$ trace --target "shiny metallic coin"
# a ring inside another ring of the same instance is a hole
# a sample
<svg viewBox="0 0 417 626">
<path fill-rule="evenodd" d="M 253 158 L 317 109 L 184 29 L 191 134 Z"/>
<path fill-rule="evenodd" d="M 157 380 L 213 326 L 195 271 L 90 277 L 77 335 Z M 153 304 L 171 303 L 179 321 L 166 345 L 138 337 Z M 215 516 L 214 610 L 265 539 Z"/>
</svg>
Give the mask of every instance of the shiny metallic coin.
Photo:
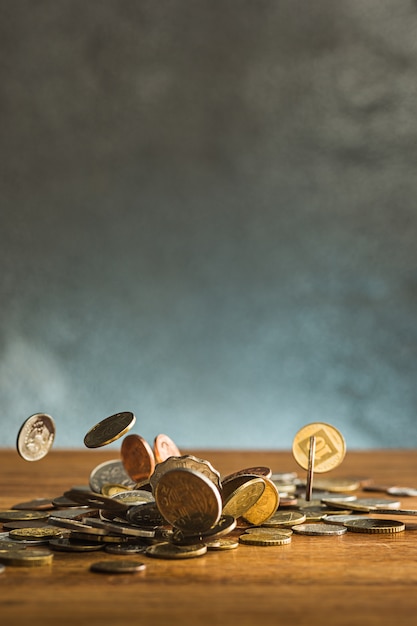
<svg viewBox="0 0 417 626">
<path fill-rule="evenodd" d="M 274 527 L 287 526 L 291 527 L 296 524 L 300 524 L 304 522 L 306 518 L 305 514 L 297 511 L 278 511 L 262 524 L 263 526 L 270 527 Z"/>
<path fill-rule="evenodd" d="M 314 472 L 319 473 L 326 472 L 338 466 L 343 460 L 346 453 L 346 446 L 345 441 L 341 433 L 333 426 L 329 424 L 320 422 L 308 424 L 300 429 L 296 434 L 293 441 L 292 452 L 296 461 L 303 469 L 307 470 L 309 465 L 309 460 L 310 438 L 315 437 L 316 443 L 314 465 Z"/>
<path fill-rule="evenodd" d="M 91 516 L 97 513 L 97 509 L 86 506 L 81 506 L 77 505 L 67 509 L 55 509 L 51 515 L 51 516 L 55 518 L 68 519 L 76 519 L 80 520 L 84 516 Z"/>
<path fill-rule="evenodd" d="M 387 488 L 387 494 L 390 495 L 398 497 L 417 497 L 417 489 L 405 487 L 399 487 L 393 486 Z"/>
<path fill-rule="evenodd" d="M 128 475 L 137 483 L 141 481 L 149 479 L 155 468 L 155 458 L 152 448 L 144 438 L 136 434 L 125 436 L 121 446 L 121 457 L 124 468 Z"/>
<path fill-rule="evenodd" d="M 108 497 L 113 497 L 120 493 L 123 493 L 131 490 L 131 488 L 124 485 L 112 484 L 104 484 L 101 489 L 101 494 L 104 495 Z"/>
<path fill-rule="evenodd" d="M 124 543 L 120 544 L 108 545 L 104 548 L 105 552 L 112 554 L 123 555 L 142 554 L 146 552 L 148 545 L 131 544 L 127 543 L 123 544 Z"/>
<path fill-rule="evenodd" d="M 109 498 L 96 492 L 73 488 L 70 490 L 65 492 L 64 496 L 84 505 L 100 509 L 115 510 L 127 511 L 129 506 L 123 502 L 114 498 Z"/>
<path fill-rule="evenodd" d="M 270 518 L 275 513 L 278 508 L 280 499 L 278 490 L 274 483 L 264 475 L 263 479 L 265 486 L 264 491 L 255 504 L 243 514 L 244 519 L 254 525 L 259 525 Z"/>
<path fill-rule="evenodd" d="M 90 571 L 100 573 L 115 574 L 119 574 L 134 573 L 144 571 L 146 567 L 145 563 L 141 562 L 124 560 L 112 560 L 108 561 L 101 561 L 92 563 L 90 567 Z"/>
<path fill-rule="evenodd" d="M 56 429 L 54 420 L 50 415 L 43 413 L 38 413 L 29 417 L 22 425 L 18 433 L 16 443 L 18 454 L 27 461 L 36 461 L 41 459 L 47 455 L 52 446 L 55 436 Z"/>
<path fill-rule="evenodd" d="M 362 519 L 358 519 L 345 522 L 345 526 L 349 531 L 363 533 L 382 534 L 395 533 L 405 531 L 405 524 L 396 520 L 365 518 L 364 518 Z"/>
<path fill-rule="evenodd" d="M 158 434 L 155 438 L 153 447 L 155 459 L 156 463 L 160 463 L 172 456 L 178 457 L 182 456 L 177 446 L 167 435 L 163 434 Z"/>
<path fill-rule="evenodd" d="M 16 540 L 20 541 L 45 540 L 61 537 L 63 532 L 57 528 L 49 527 L 41 527 L 39 528 L 35 528 L 15 529 L 10 531 L 9 534 L 10 538 Z"/>
<path fill-rule="evenodd" d="M 364 515 L 341 514 L 333 514 L 327 515 L 327 514 L 322 517 L 322 522 L 326 523 L 344 525 L 345 521 L 350 521 L 356 519 L 362 519 Z"/>
<path fill-rule="evenodd" d="M 209 551 L 219 551 L 235 549 L 239 546 L 239 542 L 232 539 L 220 538 L 215 540 L 207 541 L 203 541 Z"/>
<path fill-rule="evenodd" d="M 253 527 L 245 530 L 245 534 L 255 534 L 265 536 L 270 536 L 281 535 L 290 536 L 294 533 L 291 528 L 271 527 Z"/>
<path fill-rule="evenodd" d="M 78 531 L 94 535 L 103 535 L 107 532 L 103 529 L 98 529 L 86 524 L 79 520 L 62 518 L 51 516 L 48 523 L 52 526 L 55 526 L 59 528 L 64 528 L 68 530 L 74 531 Z"/>
<path fill-rule="evenodd" d="M 136 489 L 133 490 L 125 491 L 114 494 L 111 498 L 118 501 L 123 503 L 129 506 L 133 506 L 140 505 L 146 503 L 151 503 L 155 502 L 155 497 L 148 491 Z"/>
<path fill-rule="evenodd" d="M 52 500 L 48 498 L 36 498 L 29 501 L 17 503 L 12 506 L 12 510 L 22 510 L 43 511 L 47 511 L 55 508 L 54 507 Z"/>
<path fill-rule="evenodd" d="M 37 520 L 43 520 L 48 519 L 49 513 L 40 511 L 9 510 L 0 511 L 0 522 L 16 521 Z"/>
<path fill-rule="evenodd" d="M 18 550 L 0 553 L 0 562 L 6 565 L 10 565 L 26 567 L 34 567 L 38 566 L 51 565 L 53 561 L 53 553 L 47 549 L 29 549 L 27 550 Z"/>
<path fill-rule="evenodd" d="M 261 533 L 257 534 L 255 533 L 247 534 L 245 533 L 239 537 L 239 542 L 243 544 L 249 545 L 260 546 L 274 546 L 285 545 L 291 543 L 291 536 L 287 535 L 281 535 L 269 536 Z"/>
<path fill-rule="evenodd" d="M 133 488 L 135 484 L 124 469 L 123 464 L 120 460 L 111 460 L 102 463 L 95 467 L 90 474 L 89 481 L 89 485 L 91 490 L 97 493 L 102 493 L 102 489 L 105 484 L 118 484 Z"/>
<path fill-rule="evenodd" d="M 315 477 L 314 482 L 313 490 L 325 490 L 331 492 L 343 492 L 347 491 L 349 492 L 358 490 L 361 486 L 360 480 L 352 478 L 325 477 Z"/>
<path fill-rule="evenodd" d="M 368 512 L 372 510 L 387 509 L 400 509 L 400 501 L 378 498 L 358 498 L 354 501 L 348 501 L 344 499 L 339 500 L 335 499 L 330 500 L 322 499 L 323 503 L 327 504 L 331 507 L 336 508 L 341 508 L 350 509 L 353 511 L 357 511 Z"/>
<path fill-rule="evenodd" d="M 49 542 L 49 546 L 52 550 L 56 551 L 73 552 L 88 552 L 102 550 L 104 545 L 96 542 L 90 543 L 82 541 L 78 541 L 65 537 L 66 538 L 51 539 Z"/>
<path fill-rule="evenodd" d="M 341 525 L 336 525 L 321 523 L 313 523 L 311 524 L 302 524 L 293 526 L 292 530 L 297 534 L 313 536 L 342 535 L 346 532 L 346 527 Z"/>
<path fill-rule="evenodd" d="M 185 455 L 178 457 L 170 457 L 163 462 L 156 465 L 154 473 L 150 478 L 150 484 L 154 493 L 157 484 L 164 473 L 176 469 L 185 469 L 194 471 L 204 475 L 207 478 L 220 490 L 221 488 L 220 477 L 220 473 L 214 468 L 210 462 L 196 457 L 192 455 Z"/>
<path fill-rule="evenodd" d="M 230 515 L 236 518 L 243 516 L 250 508 L 254 506 L 265 491 L 265 480 L 261 477 L 257 477 L 255 478 L 251 478 L 232 491 L 223 501 L 223 515 Z"/>
<path fill-rule="evenodd" d="M 146 551 L 146 555 L 152 557 L 166 559 L 184 559 L 202 556 L 207 552 L 207 546 L 203 544 L 182 546 L 175 545 L 167 542 L 159 543 L 148 547 Z"/>
<path fill-rule="evenodd" d="M 220 494 L 215 485 L 204 475 L 196 471 L 183 468 L 167 471 L 160 477 L 155 489 L 155 499 L 159 510 L 164 518 L 176 528 L 191 533 L 204 533 L 220 520 L 222 505 Z"/>
<path fill-rule="evenodd" d="M 84 437 L 84 443 L 87 448 L 96 448 L 104 446 L 111 443 L 121 437 L 132 428 L 135 423 L 136 419 L 135 415 L 131 412 L 121 412 L 104 419 L 91 428 Z"/>
</svg>

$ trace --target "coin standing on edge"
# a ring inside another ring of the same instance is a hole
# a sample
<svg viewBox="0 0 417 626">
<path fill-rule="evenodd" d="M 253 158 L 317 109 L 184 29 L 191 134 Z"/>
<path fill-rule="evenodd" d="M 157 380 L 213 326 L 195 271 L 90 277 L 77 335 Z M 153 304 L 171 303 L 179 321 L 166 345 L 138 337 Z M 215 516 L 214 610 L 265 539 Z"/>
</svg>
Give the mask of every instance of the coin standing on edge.
<svg viewBox="0 0 417 626">
<path fill-rule="evenodd" d="M 55 437 L 55 423 L 53 419 L 50 415 L 43 413 L 37 413 L 26 419 L 18 432 L 16 445 L 18 454 L 26 461 L 36 461 L 45 457 L 51 448 Z"/>
<path fill-rule="evenodd" d="M 135 423 L 136 419 L 135 415 L 131 412 L 121 412 L 108 417 L 93 426 L 87 433 L 84 438 L 84 443 L 87 448 L 98 448 L 109 444 L 121 437 L 132 428 Z"/>
<path fill-rule="evenodd" d="M 305 425 L 299 430 L 294 437 L 292 449 L 293 455 L 296 461 L 303 469 L 307 470 L 309 465 L 310 437 L 314 436 L 316 441 L 314 467 L 314 472 L 319 473 L 326 472 L 338 466 L 343 460 L 346 453 L 346 446 L 344 438 L 340 432 L 333 426 L 329 424 L 320 422 Z"/>
</svg>

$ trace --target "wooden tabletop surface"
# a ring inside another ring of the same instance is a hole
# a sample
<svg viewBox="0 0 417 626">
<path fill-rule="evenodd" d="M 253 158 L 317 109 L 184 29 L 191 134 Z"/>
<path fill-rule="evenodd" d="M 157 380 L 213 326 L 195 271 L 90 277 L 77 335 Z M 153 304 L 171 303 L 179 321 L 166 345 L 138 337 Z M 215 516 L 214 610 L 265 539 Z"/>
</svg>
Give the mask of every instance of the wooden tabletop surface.
<svg viewBox="0 0 417 626">
<path fill-rule="evenodd" d="M 3 626 L 28 625 L 135 624 L 158 625 L 253 625 L 276 624 L 313 626 L 328 623 L 333 626 L 358 624 L 394 626 L 417 623 L 417 518 L 394 517 L 408 522 L 406 531 L 392 535 L 371 535 L 349 532 L 341 536 L 319 537 L 293 535 L 291 544 L 273 547 L 241 546 L 234 550 L 208 553 L 202 557 L 175 561 L 152 559 L 139 554 L 135 559 L 147 562 L 145 571 L 134 574 L 94 574 L 88 569 L 93 561 L 116 558 L 104 552 L 84 553 L 55 552 L 52 565 L 33 568 L 10 566 L 0 575 L 0 619 Z M 118 458 L 117 449 L 74 451 L 53 450 L 42 460 L 30 463 L 20 458 L 14 450 L 0 450 L 0 508 L 4 510 L 19 502 L 33 498 L 58 496 L 74 485 L 88 484 L 90 470 L 103 461 Z M 348 452 L 342 464 L 326 476 L 372 478 L 375 483 L 417 487 L 417 451 L 409 450 Z M 297 471 L 300 476 L 304 474 L 288 451 L 192 451 L 192 453 L 211 462 L 222 474 L 257 465 L 269 465 L 274 472 Z M 417 509 L 417 498 L 402 497 L 401 508 Z"/>
</svg>

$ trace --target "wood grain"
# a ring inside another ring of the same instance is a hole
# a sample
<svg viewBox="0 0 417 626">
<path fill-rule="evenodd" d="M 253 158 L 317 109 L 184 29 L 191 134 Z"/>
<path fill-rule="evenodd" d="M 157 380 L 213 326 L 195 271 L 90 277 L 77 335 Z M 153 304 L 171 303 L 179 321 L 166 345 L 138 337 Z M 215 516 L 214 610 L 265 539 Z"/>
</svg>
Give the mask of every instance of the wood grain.
<svg viewBox="0 0 417 626">
<path fill-rule="evenodd" d="M 370 626 L 414 623 L 417 606 L 417 525 L 409 517 L 410 528 L 396 535 L 370 535 L 351 533 L 336 537 L 314 537 L 294 536 L 291 545 L 272 547 L 241 546 L 233 551 L 208 553 L 205 557 L 183 561 L 166 561 L 137 556 L 137 560 L 146 560 L 147 568 L 143 573 L 128 575 L 93 574 L 88 570 L 92 561 L 115 558 L 103 552 L 82 554 L 55 553 L 53 566 L 36 568 L 8 567 L 0 577 L 0 622 L 6 626 L 25 624 L 60 625 L 73 624 L 139 624 L 224 625 L 296 624 L 310 626 L 330 622 L 332 626 L 362 624 Z M 24 462 L 13 450 L 0 450 L 0 508 L 5 509 L 17 502 L 36 497 L 55 496 L 74 485 L 87 484 L 90 471 L 99 463 L 119 456 L 114 450 L 53 451 L 44 459 L 35 463 Z M 371 477 L 378 483 L 417 487 L 417 450 L 382 450 L 369 452 L 349 452 L 342 465 L 326 476 L 348 476 Z M 268 465 L 275 471 L 296 471 L 303 475 L 289 452 L 199 450 L 192 453 L 207 459 L 223 474 L 256 465 Z M 417 498 L 401 498 L 403 508 L 417 508 Z"/>
</svg>

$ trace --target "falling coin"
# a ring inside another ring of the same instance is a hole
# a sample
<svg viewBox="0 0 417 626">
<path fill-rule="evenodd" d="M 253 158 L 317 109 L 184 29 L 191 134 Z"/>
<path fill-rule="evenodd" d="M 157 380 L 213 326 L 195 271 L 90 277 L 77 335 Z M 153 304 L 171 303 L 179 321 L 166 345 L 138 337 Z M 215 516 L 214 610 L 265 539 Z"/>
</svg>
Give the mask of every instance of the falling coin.
<svg viewBox="0 0 417 626">
<path fill-rule="evenodd" d="M 167 435 L 163 434 L 158 434 L 155 438 L 153 447 L 155 459 L 156 463 L 160 463 L 172 456 L 178 457 L 182 455 L 181 454 L 177 446 Z"/>
<path fill-rule="evenodd" d="M 87 448 L 97 448 L 111 443 L 121 437 L 132 428 L 135 423 L 136 419 L 135 415 L 131 412 L 121 412 L 104 419 L 91 428 L 84 437 L 84 443 Z"/>
<path fill-rule="evenodd" d="M 142 436 L 135 434 L 124 437 L 121 447 L 121 457 L 124 468 L 129 476 L 137 483 L 141 481 L 146 480 L 153 474 L 155 467 L 155 457 L 152 449 L 146 440 Z"/>
<path fill-rule="evenodd" d="M 124 560 L 110 560 L 108 561 L 99 561 L 91 564 L 90 571 L 101 573 L 110 573 L 115 574 L 134 573 L 144 571 L 146 567 L 145 563 L 141 562 Z"/>
<path fill-rule="evenodd" d="M 55 423 L 53 419 L 50 415 L 43 413 L 38 413 L 29 417 L 22 425 L 18 433 L 16 445 L 19 454 L 25 461 L 36 461 L 45 457 L 51 448 L 55 437 Z"/>
<path fill-rule="evenodd" d="M 320 473 L 328 471 L 335 468 L 342 462 L 346 452 L 346 448 L 345 441 L 342 435 L 336 428 L 331 425 L 326 423 L 317 422 L 308 424 L 299 430 L 294 437 L 292 449 L 293 455 L 296 461 L 303 469 L 307 470 L 309 461 L 310 438 L 314 436 L 316 442 L 314 464 L 314 472 Z"/>
</svg>

